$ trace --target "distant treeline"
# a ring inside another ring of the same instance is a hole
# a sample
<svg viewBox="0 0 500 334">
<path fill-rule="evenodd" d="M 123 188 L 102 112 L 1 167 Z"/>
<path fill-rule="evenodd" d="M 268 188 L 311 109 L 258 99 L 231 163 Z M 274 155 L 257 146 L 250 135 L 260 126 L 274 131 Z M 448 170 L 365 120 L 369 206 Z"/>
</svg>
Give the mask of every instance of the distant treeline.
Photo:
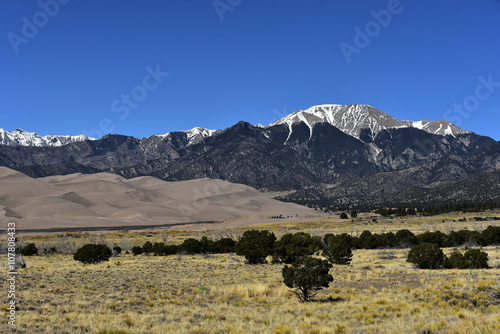
<svg viewBox="0 0 500 334">
<path fill-rule="evenodd" d="M 374 212 L 386 216 L 395 215 L 393 216 L 419 215 L 429 216 L 453 212 L 483 212 L 489 210 L 500 208 L 500 202 L 493 201 L 481 202 L 467 202 L 440 204 L 425 204 L 411 205 L 399 203 L 391 205 L 386 205 L 382 207 L 364 206 L 357 205 L 353 206 L 332 204 L 331 201 L 325 198 L 317 199 L 291 199 L 287 197 L 276 197 L 277 200 L 295 203 L 326 212 L 335 212 L 356 210 L 360 212 Z"/>
<path fill-rule="evenodd" d="M 312 253 L 325 249 L 332 242 L 347 245 L 352 249 L 379 249 L 410 248 L 416 245 L 426 243 L 435 244 L 440 247 L 455 247 L 467 244 L 471 246 L 477 246 L 500 245 L 500 226 L 489 226 L 481 232 L 468 230 L 452 231 L 448 234 L 439 231 L 433 232 L 428 231 L 417 235 L 406 229 L 394 233 L 390 232 L 378 234 L 365 230 L 358 236 L 353 236 L 345 233 L 337 235 L 327 233 L 324 237 L 310 235 L 303 232 L 298 232 L 294 234 L 286 234 L 271 245 L 269 255 L 273 255 L 275 262 L 290 262 L 282 260 L 289 258 L 298 251 Z M 144 254 L 160 255 L 187 254 L 234 253 L 238 246 L 238 242 L 230 238 L 225 238 L 215 241 L 203 236 L 200 240 L 192 238 L 186 239 L 179 245 L 166 245 L 162 243 L 156 243 L 146 242 L 142 247 L 138 246 L 131 249 L 134 255 Z"/>
<path fill-rule="evenodd" d="M 493 209 L 500 208 L 500 203 L 492 202 L 480 202 L 476 203 L 463 203 L 441 204 L 431 205 L 422 207 L 412 208 L 403 207 L 391 208 L 379 208 L 374 211 L 384 216 L 388 216 L 392 215 L 399 216 L 413 215 L 420 214 L 426 216 L 431 216 L 445 213 L 456 212 L 460 212 L 464 213 L 471 212 L 482 212 Z"/>
<path fill-rule="evenodd" d="M 465 245 L 470 247 L 494 245 L 500 245 L 500 226 L 489 226 L 481 232 L 468 230 L 451 231 L 448 235 L 440 231 L 432 232 L 428 231 L 417 235 L 406 229 L 400 230 L 395 233 L 391 232 L 378 234 L 365 230 L 358 237 L 346 233 L 340 234 L 327 234 L 323 236 L 312 236 L 307 233 L 301 232 L 284 234 L 278 241 L 273 232 L 265 230 L 247 230 L 238 241 L 231 238 L 224 238 L 217 240 L 211 240 L 205 236 L 200 239 L 191 238 L 185 239 L 180 245 L 168 245 L 162 242 L 152 243 L 148 241 L 141 246 L 135 246 L 130 251 L 135 255 L 142 254 L 160 256 L 179 254 L 204 254 L 235 253 L 239 255 L 244 255 L 248 258 L 258 253 L 258 259 L 263 260 L 267 256 L 272 255 L 274 263 L 291 263 L 299 257 L 316 253 L 336 245 L 349 249 L 382 249 L 409 248 L 421 244 L 434 244 L 440 247 L 455 247 Z M 20 254 L 28 256 L 40 254 L 34 242 L 26 246 L 18 250 Z M 41 254 L 50 255 L 59 251 L 53 247 L 49 249 L 42 249 Z M 115 244 L 112 249 L 113 254 L 118 254 L 123 250 Z"/>
</svg>

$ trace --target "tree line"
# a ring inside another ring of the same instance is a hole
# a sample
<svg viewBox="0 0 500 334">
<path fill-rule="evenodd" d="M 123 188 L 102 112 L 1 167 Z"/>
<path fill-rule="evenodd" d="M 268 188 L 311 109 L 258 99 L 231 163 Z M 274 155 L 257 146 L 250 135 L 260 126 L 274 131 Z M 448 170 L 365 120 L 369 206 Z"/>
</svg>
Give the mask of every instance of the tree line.
<svg viewBox="0 0 500 334">
<path fill-rule="evenodd" d="M 131 249 L 133 255 L 143 255 L 163 256 L 177 254 L 201 254 L 234 253 L 245 256 L 248 263 L 253 264 L 265 263 L 267 257 L 272 255 L 272 262 L 289 264 L 294 262 L 301 256 L 314 254 L 322 250 L 324 257 L 330 257 L 332 263 L 341 264 L 350 254 L 342 254 L 342 250 L 349 249 L 378 249 L 411 248 L 416 245 L 423 244 L 434 244 L 440 247 L 456 247 L 466 244 L 476 246 L 500 245 L 500 227 L 490 225 L 481 232 L 469 230 L 452 231 L 447 234 L 439 231 L 433 232 L 428 231 L 420 234 L 415 234 L 407 229 L 400 230 L 395 233 L 389 232 L 377 234 L 366 230 L 356 237 L 346 233 L 338 234 L 327 234 L 323 236 L 313 236 L 304 232 L 291 233 L 285 234 L 278 240 L 273 232 L 265 230 L 246 230 L 238 241 L 228 237 L 217 240 L 212 240 L 205 236 L 200 239 L 191 238 L 185 239 L 180 245 L 168 245 L 162 242 L 152 243 L 148 241 L 141 246 L 136 246 Z M 33 242 L 18 250 L 20 254 L 27 256 L 38 255 L 39 251 Z M 110 251 L 114 254 L 120 254 L 121 248 L 115 245 Z M 57 253 L 57 249 L 43 250 L 43 254 L 50 254 Z"/>
<path fill-rule="evenodd" d="M 453 212 L 461 212 L 465 213 L 472 212 L 483 212 L 489 210 L 500 208 L 500 201 L 470 202 L 444 203 L 417 203 L 413 204 L 405 203 L 387 203 L 383 206 L 351 205 L 344 204 L 340 205 L 334 204 L 329 198 L 301 198 L 299 199 L 283 196 L 274 198 L 284 202 L 291 202 L 326 212 L 349 212 L 353 210 L 360 212 L 373 212 L 381 214 L 383 216 L 393 216 L 422 215 L 429 216 Z"/>
</svg>

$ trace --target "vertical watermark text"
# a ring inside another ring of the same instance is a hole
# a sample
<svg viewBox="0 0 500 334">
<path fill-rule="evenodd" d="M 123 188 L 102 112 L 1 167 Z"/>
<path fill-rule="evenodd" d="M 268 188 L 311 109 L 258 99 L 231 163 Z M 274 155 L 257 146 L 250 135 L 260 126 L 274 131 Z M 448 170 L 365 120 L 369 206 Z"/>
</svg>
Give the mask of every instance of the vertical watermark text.
<svg viewBox="0 0 500 334">
<path fill-rule="evenodd" d="M 16 327 L 16 278 L 17 274 L 16 267 L 16 226 L 14 222 L 9 222 L 7 228 L 7 252 L 8 260 L 7 283 L 8 281 L 7 298 L 8 302 L 7 309 L 7 319 L 8 325 L 12 327 Z"/>
</svg>

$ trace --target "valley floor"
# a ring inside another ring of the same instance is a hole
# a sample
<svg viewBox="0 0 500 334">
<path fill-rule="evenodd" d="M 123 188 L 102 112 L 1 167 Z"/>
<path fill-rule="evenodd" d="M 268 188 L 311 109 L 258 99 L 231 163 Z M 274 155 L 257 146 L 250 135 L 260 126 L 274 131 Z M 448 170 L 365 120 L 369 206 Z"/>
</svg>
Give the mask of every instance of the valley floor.
<svg viewBox="0 0 500 334">
<path fill-rule="evenodd" d="M 19 270 L 17 300 L 19 304 L 17 333 L 231 333 L 496 333 L 500 332 L 500 296 L 494 296 L 492 291 L 500 289 L 500 246 L 484 247 L 493 269 L 481 270 L 449 270 L 418 270 L 405 261 L 409 249 L 373 250 L 355 250 L 351 266 L 334 266 L 331 270 L 334 280 L 329 288 L 322 290 L 312 303 L 301 303 L 282 282 L 282 264 L 246 265 L 242 257 L 231 254 L 203 255 L 177 255 L 162 257 L 122 254 L 98 265 L 84 265 L 73 260 L 71 254 L 26 257 L 27 268 Z M 78 234 L 50 236 L 23 237 L 23 242 L 34 242 L 38 245 L 64 244 L 73 249 L 91 240 L 100 240 L 121 245 L 124 250 L 147 241 L 156 242 L 168 239 L 168 243 L 178 243 L 188 237 L 231 235 L 241 232 L 236 230 L 219 231 L 154 231 L 119 233 L 107 233 L 103 235 Z M 374 224 L 384 224 L 386 232 L 391 225 L 389 220 L 376 223 L 362 219 L 342 226 L 326 221 L 307 224 L 286 223 L 271 226 L 278 236 L 286 232 L 302 230 L 317 235 L 342 229 L 355 231 L 357 223 L 377 233 Z M 435 217 L 436 223 L 452 216 Z M 444 225 L 436 225 L 436 229 L 444 230 Z M 8 286 L 4 282 L 2 287 L 5 292 Z M 404 226 L 419 226 L 404 222 Z M 445 253 L 450 253 L 453 249 L 445 249 Z M 398 223 L 393 228 L 401 228 Z"/>
</svg>

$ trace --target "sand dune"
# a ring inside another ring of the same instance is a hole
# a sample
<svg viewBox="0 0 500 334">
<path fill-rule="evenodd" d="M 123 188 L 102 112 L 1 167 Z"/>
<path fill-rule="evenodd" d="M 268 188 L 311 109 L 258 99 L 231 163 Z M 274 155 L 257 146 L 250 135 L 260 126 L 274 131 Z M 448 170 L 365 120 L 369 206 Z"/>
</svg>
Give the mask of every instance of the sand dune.
<svg viewBox="0 0 500 334">
<path fill-rule="evenodd" d="M 221 180 L 204 179 L 176 182 L 167 182 L 151 177 L 140 177 L 128 180 L 117 175 L 102 173 L 89 175 L 75 174 L 34 179 L 8 168 L 0 167 L 0 219 L 5 227 L 7 221 L 16 221 L 18 229 L 38 229 L 55 228 L 154 225 L 206 221 L 231 221 L 244 219 L 255 221 L 266 221 L 271 216 L 311 217 L 317 214 L 314 210 L 290 203 L 283 203 L 272 199 L 268 196 L 250 187 Z"/>
</svg>

